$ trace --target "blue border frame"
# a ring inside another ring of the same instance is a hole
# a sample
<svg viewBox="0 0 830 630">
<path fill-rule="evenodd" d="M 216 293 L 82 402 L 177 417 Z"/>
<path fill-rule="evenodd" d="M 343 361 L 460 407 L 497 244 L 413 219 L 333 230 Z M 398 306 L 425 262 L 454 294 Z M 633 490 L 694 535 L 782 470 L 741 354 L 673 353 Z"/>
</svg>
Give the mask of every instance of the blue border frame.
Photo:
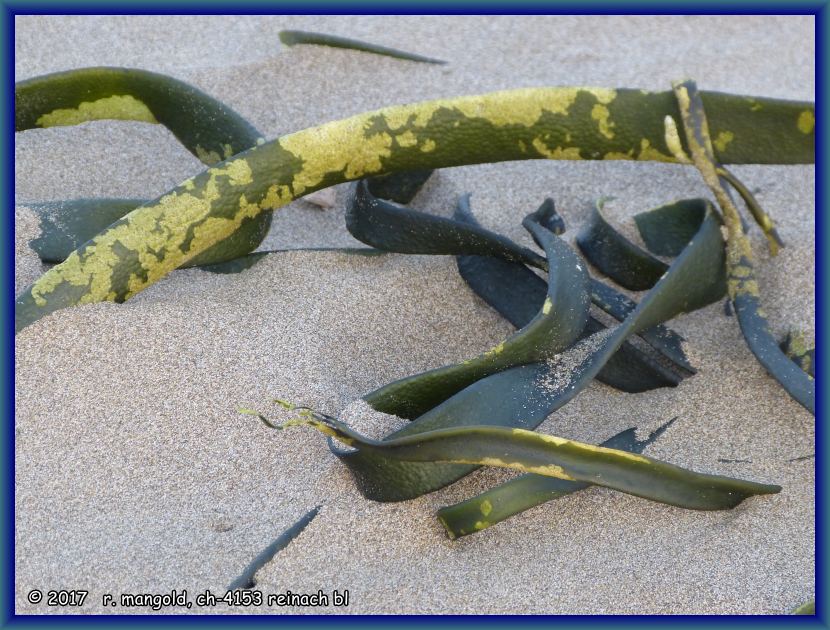
<svg viewBox="0 0 830 630">
<path fill-rule="evenodd" d="M 816 76 L 817 98 L 816 136 L 816 186 L 817 278 L 816 376 L 818 380 L 816 427 L 816 589 L 817 611 L 816 617 L 770 616 L 658 616 L 601 617 L 587 616 L 493 617 L 455 616 L 448 622 L 481 625 L 521 624 L 572 627 L 613 624 L 680 624 L 688 626 L 735 623 L 776 627 L 793 626 L 828 627 L 826 582 L 827 550 L 825 537 L 827 501 L 827 431 L 824 425 L 827 348 L 822 324 L 827 311 L 827 267 L 828 219 L 822 211 L 828 209 L 826 183 L 830 175 L 826 158 L 828 144 L 826 62 L 830 0 L 798 0 L 791 2 L 685 0 L 667 5 L 646 0 L 520 1 L 508 4 L 467 0 L 443 3 L 439 0 L 405 1 L 390 7 L 378 2 L 284 2 L 215 0 L 208 5 L 194 1 L 132 0 L 119 4 L 117 10 L 90 0 L 64 3 L 55 0 L 30 2 L 0 0 L 0 30 L 3 48 L 2 79 L 5 97 L 2 103 L 3 164 L 2 181 L 6 212 L 3 220 L 0 289 L 5 297 L 2 308 L 2 377 L 0 387 L 5 432 L 0 457 L 2 468 L 2 518 L 0 522 L 3 544 L 0 568 L 0 626 L 103 625 L 111 623 L 164 627 L 181 624 L 277 623 L 282 627 L 314 627 L 324 624 L 389 624 L 387 617 L 350 616 L 346 617 L 313 616 L 291 617 L 210 615 L 173 618 L 159 615 L 34 617 L 14 615 L 14 388 L 13 321 L 14 217 L 14 175 L 13 168 L 14 140 L 13 108 L 14 54 L 14 15 L 61 13 L 69 15 L 100 14 L 418 14 L 644 14 L 721 14 L 814 15 L 816 19 Z M 394 624 L 419 625 L 445 623 L 440 616 L 394 617 Z"/>
</svg>

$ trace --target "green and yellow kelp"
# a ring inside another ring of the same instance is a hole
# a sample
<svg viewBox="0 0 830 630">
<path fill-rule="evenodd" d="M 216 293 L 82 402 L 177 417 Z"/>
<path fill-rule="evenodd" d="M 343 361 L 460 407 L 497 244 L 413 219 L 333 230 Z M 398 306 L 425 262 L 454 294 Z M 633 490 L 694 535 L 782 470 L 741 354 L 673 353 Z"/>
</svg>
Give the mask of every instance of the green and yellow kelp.
<svg viewBox="0 0 830 630">
<path fill-rule="evenodd" d="M 346 217 L 349 231 L 372 247 L 352 252 L 366 256 L 389 252 L 453 255 L 467 285 L 520 330 L 490 351 L 467 361 L 398 380 L 363 397 L 375 409 L 409 418 L 411 423 L 381 440 L 369 440 L 333 418 L 306 409 L 295 423 L 308 424 L 329 436 L 330 444 L 367 498 L 383 501 L 407 500 L 450 484 L 482 464 L 521 470 L 523 475 L 460 504 L 442 509 L 439 515 L 451 538 L 473 533 L 538 504 L 594 484 L 691 509 L 729 509 L 750 496 L 778 492 L 778 486 L 689 471 L 645 456 L 642 452 L 666 427 L 639 441 L 631 428 L 596 446 L 531 431 L 596 378 L 631 393 L 676 384 L 694 374 L 678 335 L 663 322 L 721 299 L 727 289 L 748 342 L 757 357 L 800 403 L 813 410 L 812 353 L 794 334 L 780 349 L 772 340 L 760 306 L 751 253 L 740 216 L 725 187 L 735 189 L 768 238 L 773 254 L 781 244 L 772 222 L 749 190 L 723 164 L 805 164 L 814 162 L 814 105 L 810 103 L 698 92 L 692 82 L 683 82 L 666 92 L 586 87 L 530 88 L 390 107 L 313 127 L 268 142 L 245 120 L 201 91 L 164 75 L 117 68 L 87 68 L 32 79 L 15 85 L 16 131 L 114 118 L 162 124 L 210 168 L 154 200 L 83 200 L 34 205 L 46 229 L 33 244 L 43 259 L 58 262 L 16 300 L 16 330 L 56 310 L 77 304 L 126 300 L 180 266 L 199 264 L 224 272 L 243 270 L 267 253 L 254 253 L 270 223 L 270 212 L 305 194 L 345 181 L 360 180 Z M 648 251 L 624 239 L 598 209 L 577 242 L 594 265 L 625 287 L 648 290 L 638 304 L 588 274 L 587 266 L 559 236 L 566 228 L 550 199 L 523 221 L 543 255 L 479 226 L 469 210 L 469 197 L 461 197 L 454 219 L 435 217 L 384 200 L 407 204 L 435 168 L 523 159 L 622 159 L 692 164 L 699 169 L 722 209 L 722 217 L 706 199 L 681 200 L 634 217 Z M 321 34 L 283 32 L 283 43 L 315 43 L 360 49 L 417 61 L 435 60 Z M 608 327 L 589 311 L 592 304 L 619 322 Z M 239 579 L 250 584 L 251 570 Z M 646 344 L 632 345 L 635 334 Z M 656 257 L 676 257 L 670 264 Z"/>
<path fill-rule="evenodd" d="M 445 528 L 449 537 L 454 539 L 477 532 L 492 526 L 510 517 L 543 503 L 563 497 L 586 488 L 591 487 L 591 483 L 574 481 L 530 473 L 526 473 L 460 503 L 442 508 L 437 513 L 438 518 Z M 636 429 L 630 428 L 615 435 L 599 445 L 604 448 L 641 454 L 645 448 L 656 440 L 674 422 L 674 418 L 650 433 L 645 440 L 636 439 Z"/>
<path fill-rule="evenodd" d="M 727 234 L 726 239 L 727 256 L 726 260 L 728 292 L 748 346 L 759 361 L 796 401 L 815 415 L 815 386 L 813 377 L 793 362 L 781 349 L 770 331 L 766 316 L 761 307 L 760 288 L 755 273 L 755 264 L 750 242 L 744 231 L 737 208 L 727 190 L 727 185 L 734 184 L 734 178 L 726 177 L 719 167 L 712 142 L 712 136 L 705 109 L 705 102 L 693 81 L 687 80 L 673 84 L 690 154 L 690 160 L 697 168 L 714 195 L 722 211 Z M 767 215 L 756 210 L 754 214 L 767 234 L 771 245 L 779 243 Z M 810 133 L 813 126 L 795 124 L 800 133 Z"/>
<path fill-rule="evenodd" d="M 37 78 L 15 85 L 16 130 L 121 115 L 168 124 L 182 141 L 204 160 L 226 160 L 121 218 L 43 275 L 15 300 L 16 331 L 58 309 L 77 304 L 125 300 L 294 198 L 345 181 L 398 172 L 507 160 L 538 159 L 611 159 L 677 161 L 666 141 L 663 118 L 679 114 L 672 92 L 582 87 L 530 88 L 391 107 L 312 127 L 257 146 L 260 137 L 248 124 L 222 109 L 221 125 L 210 115 L 194 118 L 191 113 L 205 110 L 200 92 L 170 90 L 170 78 L 134 70 L 98 68 L 77 70 Z M 703 96 L 715 136 L 729 131 L 733 138 L 715 154 L 719 163 L 811 163 L 814 159 L 814 131 L 796 123 L 815 108 L 809 103 L 708 93 Z M 245 133 L 246 142 L 234 144 L 224 127 Z M 131 96 L 113 101 L 112 96 Z"/>
<path fill-rule="evenodd" d="M 414 419 L 411 423 L 386 437 L 392 439 L 443 428 L 465 426 L 485 422 L 491 425 L 533 429 L 553 412 L 571 400 L 597 375 L 629 337 L 670 319 L 682 312 L 688 312 L 718 300 L 723 295 L 725 255 L 718 216 L 710 209 L 705 214 L 695 235 L 663 276 L 617 327 L 593 334 L 575 345 L 571 341 L 567 350 L 547 360 L 543 359 L 546 348 L 522 348 L 512 356 L 513 365 L 479 379 Z M 412 498 L 445 486 L 471 471 L 472 467 L 452 464 L 399 461 L 361 450 L 341 450 L 332 445 L 335 453 L 351 471 L 362 492 L 369 498 L 382 501 L 393 501 Z M 408 388 L 397 390 L 398 397 L 391 403 L 406 410 L 406 394 L 417 403 L 430 399 L 428 395 L 433 383 L 432 375 L 428 372 L 403 380 Z M 587 291 L 587 284 L 565 283 L 564 287 L 572 292 Z M 382 388 L 365 396 L 365 400 L 374 407 L 377 392 L 385 392 Z M 566 306 L 553 304 L 551 313 Z"/>
<path fill-rule="evenodd" d="M 502 467 L 573 482 L 585 482 L 606 487 L 640 497 L 689 509 L 708 510 L 730 509 L 751 496 L 776 493 L 782 490 L 779 486 L 695 472 L 639 454 L 579 442 L 517 428 L 511 429 L 482 425 L 434 430 L 416 435 L 379 441 L 364 437 L 336 419 L 310 410 L 301 410 L 301 417 L 276 426 L 259 414 L 260 419 L 273 428 L 280 429 L 296 425 L 308 425 L 350 447 L 391 459 L 412 462 L 442 462 Z"/>
</svg>

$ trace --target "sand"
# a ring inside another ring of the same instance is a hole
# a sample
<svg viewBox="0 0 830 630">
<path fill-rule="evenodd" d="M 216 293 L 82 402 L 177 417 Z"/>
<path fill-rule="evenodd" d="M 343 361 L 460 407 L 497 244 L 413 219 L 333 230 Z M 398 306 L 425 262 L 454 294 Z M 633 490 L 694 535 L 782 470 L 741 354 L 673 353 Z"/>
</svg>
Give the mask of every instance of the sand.
<svg viewBox="0 0 830 630">
<path fill-rule="evenodd" d="M 540 430 L 595 443 L 635 424 L 646 432 L 677 415 L 678 421 L 645 453 L 696 470 L 781 484 L 780 495 L 753 498 L 726 512 L 684 511 L 596 487 L 533 509 L 475 536 L 450 542 L 433 514 L 438 508 L 471 496 L 513 475 L 497 469 L 480 470 L 450 487 L 412 501 L 384 505 L 364 499 L 319 434 L 306 427 L 277 433 L 236 409 L 249 406 L 283 419 L 272 397 L 285 398 L 337 415 L 371 389 L 409 374 L 473 356 L 506 338 L 512 328 L 464 286 L 451 258 L 411 256 L 358 257 L 337 253 L 276 253 L 243 274 L 222 277 L 197 270 L 178 271 L 123 305 L 101 304 L 64 310 L 29 327 L 16 337 L 16 612 L 63 613 L 26 602 L 30 589 L 86 589 L 91 593 L 81 612 L 150 612 L 102 606 L 102 594 L 222 591 L 266 545 L 313 507 L 323 506 L 306 530 L 257 574 L 263 593 L 350 591 L 349 607 L 232 609 L 257 613 L 376 613 L 765 614 L 786 612 L 814 595 L 814 459 L 814 433 L 814 419 L 782 391 L 749 354 L 735 321 L 717 304 L 673 321 L 700 373 L 675 388 L 628 396 L 596 382 L 546 421 Z M 667 89 L 672 79 L 692 75 L 703 89 L 802 99 L 814 99 L 814 25 L 811 17 L 350 17 L 37 16 L 16 18 L 16 79 L 87 65 L 124 65 L 165 72 L 201 87 L 247 117 L 269 137 L 388 104 L 523 86 L 585 84 Z M 87 196 L 155 197 L 203 168 L 163 127 L 103 121 L 70 128 L 27 131 L 16 136 L 16 288 L 33 281 L 43 269 L 26 244 L 39 229 L 25 202 Z M 453 168 L 439 172 L 413 203 L 418 208 L 448 215 L 458 193 L 473 192 L 473 209 L 485 225 L 529 244 L 519 218 L 552 195 L 573 234 L 598 196 L 615 195 L 607 213 L 630 228 L 631 215 L 678 197 L 708 195 L 694 169 L 677 165 L 539 162 Z M 777 221 L 787 247 L 773 263 L 753 228 L 767 313 L 776 335 L 795 325 L 814 337 L 814 167 L 735 167 Z M 337 187 L 337 206 L 327 211 L 299 200 L 277 213 L 265 249 L 354 245 L 342 222 L 346 188 Z M 429 66 L 321 47 L 281 48 L 276 35 L 283 27 L 343 34 L 452 61 L 448 66 Z M 218 608 L 164 608 L 161 613 L 229 612 Z"/>
</svg>

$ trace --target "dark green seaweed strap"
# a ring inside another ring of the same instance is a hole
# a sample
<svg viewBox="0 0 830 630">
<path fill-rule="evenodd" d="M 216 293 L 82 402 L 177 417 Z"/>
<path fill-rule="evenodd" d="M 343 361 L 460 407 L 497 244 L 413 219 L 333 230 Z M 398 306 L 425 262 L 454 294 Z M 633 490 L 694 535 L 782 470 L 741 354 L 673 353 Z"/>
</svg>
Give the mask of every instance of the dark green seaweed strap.
<svg viewBox="0 0 830 630">
<path fill-rule="evenodd" d="M 421 463 L 444 462 L 503 467 L 575 482 L 587 482 L 655 501 L 689 509 L 708 510 L 731 509 L 749 497 L 780 492 L 780 486 L 690 471 L 643 455 L 587 444 L 517 428 L 511 429 L 483 425 L 435 430 L 412 436 L 380 441 L 367 438 L 333 418 L 307 410 L 297 419 L 277 427 L 260 415 L 262 421 L 274 428 L 298 425 L 308 425 L 350 447 L 369 453 L 396 460 Z"/>
<path fill-rule="evenodd" d="M 635 215 L 634 220 L 640 235 L 649 251 L 657 256 L 674 257 L 679 255 L 698 230 L 711 203 L 707 200 L 702 198 L 692 198 L 679 200 Z"/>
<path fill-rule="evenodd" d="M 253 589 L 256 585 L 256 573 L 264 566 L 273 559 L 275 555 L 289 545 L 308 525 L 318 514 L 321 506 L 317 506 L 306 513 L 292 525 L 285 530 L 270 544 L 258 554 L 246 567 L 241 574 L 230 583 L 227 588 L 228 591 L 239 589 Z"/>
<path fill-rule="evenodd" d="M 703 101 L 693 81 L 676 82 L 674 86 L 685 135 L 691 154 L 691 159 L 714 194 L 722 210 L 727 232 L 727 246 L 726 268 L 729 296 L 732 301 L 741 329 L 749 347 L 758 360 L 792 397 L 809 411 L 815 415 L 815 386 L 813 378 L 790 360 L 781 349 L 771 333 L 767 319 L 761 308 L 760 291 L 755 272 L 755 264 L 750 242 L 741 225 L 738 211 L 726 189 L 715 159 Z"/>
<path fill-rule="evenodd" d="M 297 30 L 284 30 L 279 33 L 280 42 L 287 46 L 292 46 L 300 44 L 308 44 L 355 50 L 411 61 L 442 65 L 448 62 L 387 47 L 353 39 L 321 33 Z"/>
<path fill-rule="evenodd" d="M 596 202 L 591 216 L 577 236 L 576 241 L 580 249 L 587 259 L 603 273 L 625 288 L 638 291 L 651 288 L 668 269 L 668 265 L 632 243 L 611 226 L 603 214 L 604 198 Z"/>
<path fill-rule="evenodd" d="M 525 263 L 540 268 L 546 268 L 546 262 L 539 254 L 504 237 L 481 227 L 462 224 L 454 220 L 417 211 L 372 195 L 366 180 L 355 183 L 352 197 L 347 207 L 346 220 L 347 229 L 357 239 L 373 247 L 392 252 L 412 254 L 471 254 L 497 256 L 506 260 Z"/>
<path fill-rule="evenodd" d="M 521 475 L 465 501 L 439 509 L 437 516 L 444 526 L 450 539 L 454 539 L 481 531 L 526 510 L 546 502 L 560 498 L 589 487 L 593 484 L 528 473 Z M 617 434 L 599 445 L 604 448 L 620 450 L 638 454 L 643 452 L 646 447 L 657 439 L 676 419 L 672 419 L 649 434 L 645 440 L 636 439 L 636 428 L 631 428 Z"/>
<path fill-rule="evenodd" d="M 406 171 L 366 179 L 369 193 L 375 197 L 395 202 L 399 204 L 408 204 L 415 196 L 432 175 L 433 170 L 420 170 Z"/>
<path fill-rule="evenodd" d="M 45 263 L 58 263 L 64 261 L 69 254 L 102 230 L 148 201 L 143 199 L 96 198 L 43 202 L 31 202 L 23 204 L 39 217 L 40 234 L 29 242 L 29 246 Z"/>
<path fill-rule="evenodd" d="M 515 366 L 545 360 L 573 344 L 585 327 L 590 303 L 587 288 L 587 273 L 580 264 L 579 259 L 564 241 L 534 221 L 525 221 L 526 228 L 543 243 L 549 264 L 548 287 L 547 296 L 536 316 L 524 327 L 499 345 L 476 357 L 459 364 L 442 367 L 396 381 L 366 395 L 364 399 L 376 410 L 406 418 L 416 418 L 474 382 L 496 372 Z M 447 220 L 455 226 L 459 223 Z"/>
<path fill-rule="evenodd" d="M 143 70 L 109 67 L 93 67 L 50 74 L 15 83 L 15 131 L 79 124 L 83 122 L 108 119 L 137 121 L 162 124 L 192 153 L 206 164 L 214 164 L 263 142 L 264 138 L 252 125 L 226 105 L 188 84 L 168 76 Z"/>
<path fill-rule="evenodd" d="M 689 362 L 682 347 L 684 339 L 679 334 L 663 325 L 659 324 L 651 328 L 641 331 L 638 336 L 669 361 L 675 371 L 684 376 L 696 373 L 696 369 Z M 626 296 L 592 277 L 590 285 L 591 301 L 595 305 L 619 321 L 623 321 L 636 307 L 637 303 Z"/>
<path fill-rule="evenodd" d="M 519 329 L 527 324 L 541 307 L 546 295 L 546 282 L 523 265 L 483 256 L 458 256 L 456 260 L 460 274 L 475 293 Z M 684 377 L 694 373 L 681 347 L 682 338 L 666 327 L 659 325 L 641 332 L 641 336 L 667 359 L 665 366 L 626 341 L 598 374 L 597 380 L 627 392 L 639 392 L 660 387 L 677 385 Z M 636 303 L 591 277 L 589 287 L 593 303 L 621 321 L 636 307 Z M 564 232 L 564 223 L 554 209 L 551 200 L 546 200 L 534 215 L 542 221 L 549 221 L 552 228 Z M 454 217 L 457 221 L 476 225 L 477 221 L 471 211 L 468 195 L 459 198 Z M 586 337 L 606 328 L 591 315 L 580 338 Z"/>
<path fill-rule="evenodd" d="M 633 312 L 617 327 L 590 337 L 556 357 L 554 361 L 514 367 L 479 380 L 390 435 L 390 439 L 451 427 L 469 426 L 486 422 L 492 425 L 533 429 L 552 413 L 572 399 L 595 377 L 629 336 L 672 318 L 682 312 L 690 312 L 720 298 L 724 280 L 724 251 L 719 218 L 708 211 L 697 233 L 683 252 L 675 259 L 666 275 L 647 293 Z M 399 461 L 368 451 L 344 451 L 331 444 L 333 450 L 352 472 L 358 486 L 367 498 L 382 501 L 393 501 L 409 499 L 448 485 L 473 470 L 473 466 Z"/>
</svg>

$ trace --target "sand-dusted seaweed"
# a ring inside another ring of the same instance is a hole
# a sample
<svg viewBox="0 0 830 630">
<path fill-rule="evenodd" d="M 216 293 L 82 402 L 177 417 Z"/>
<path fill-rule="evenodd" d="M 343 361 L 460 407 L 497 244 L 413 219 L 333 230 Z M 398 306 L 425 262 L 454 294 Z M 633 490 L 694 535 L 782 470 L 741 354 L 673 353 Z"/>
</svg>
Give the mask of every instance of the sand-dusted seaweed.
<svg viewBox="0 0 830 630">
<path fill-rule="evenodd" d="M 795 330 L 780 344 L 774 340 L 763 312 L 745 223 L 727 190 L 735 190 L 767 237 L 773 255 L 782 244 L 773 223 L 750 190 L 724 164 L 801 164 L 814 162 L 814 105 L 809 103 L 699 92 L 692 81 L 677 82 L 671 92 L 581 87 L 525 89 L 392 107 L 325 124 L 267 142 L 247 121 L 213 98 L 175 79 L 140 70 L 88 68 L 34 78 L 15 85 L 16 131 L 106 119 L 161 123 L 210 168 L 155 200 L 91 199 L 29 204 L 41 219 L 42 234 L 31 245 L 44 261 L 57 264 L 16 299 L 16 331 L 63 307 L 104 300 L 124 301 L 178 267 L 198 265 L 220 273 L 242 272 L 268 253 L 255 251 L 270 226 L 271 211 L 304 195 L 345 181 L 356 181 L 346 214 L 347 229 L 370 248 L 343 248 L 354 255 L 413 254 L 452 255 L 467 286 L 519 330 L 491 350 L 465 361 L 401 379 L 366 394 L 363 399 L 374 408 L 412 421 L 380 440 L 368 439 L 330 415 L 290 405 L 300 416 L 279 426 L 253 411 L 268 427 L 308 425 L 328 435 L 330 446 L 367 498 L 379 501 L 409 500 L 452 483 L 481 465 L 513 468 L 524 474 L 461 503 L 441 509 L 438 515 L 451 539 L 475 533 L 534 506 L 595 484 L 686 509 L 731 509 L 748 497 L 779 492 L 776 485 L 687 470 L 647 456 L 644 451 L 676 418 L 639 441 L 631 427 L 596 446 L 532 431 L 596 379 L 629 393 L 674 386 L 696 374 L 683 349 L 683 338 L 664 323 L 729 296 L 748 344 L 757 358 L 797 401 L 814 413 L 814 351 Z M 603 199 L 575 240 L 591 265 L 626 289 L 647 291 L 637 302 L 589 273 L 589 266 L 562 237 L 567 228 L 550 198 L 522 220 L 540 252 L 482 227 L 472 214 L 469 195 L 461 195 L 451 219 L 406 207 L 435 168 L 518 159 L 617 159 L 663 161 L 696 166 L 721 208 L 704 199 L 684 199 L 638 214 L 634 219 L 646 249 L 625 238 L 603 214 Z M 433 59 L 329 35 L 285 30 L 279 36 L 285 45 L 308 43 L 356 49 L 414 61 L 443 63 Z M 231 587 L 250 588 L 254 572 L 316 515 L 316 508 L 262 553 Z"/>
</svg>

